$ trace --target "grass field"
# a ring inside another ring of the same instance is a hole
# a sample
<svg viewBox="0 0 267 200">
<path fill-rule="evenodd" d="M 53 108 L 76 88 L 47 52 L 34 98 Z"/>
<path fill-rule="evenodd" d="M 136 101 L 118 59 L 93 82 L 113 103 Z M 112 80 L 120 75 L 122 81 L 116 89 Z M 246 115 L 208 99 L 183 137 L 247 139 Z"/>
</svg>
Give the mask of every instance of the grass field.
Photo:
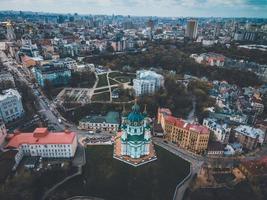
<svg viewBox="0 0 267 200">
<path fill-rule="evenodd" d="M 104 92 L 102 93 L 93 95 L 91 100 L 94 101 L 109 101 L 110 99 L 110 92 Z"/>
<path fill-rule="evenodd" d="M 123 83 L 128 82 L 132 81 L 130 80 L 136 77 L 135 76 L 134 74 L 130 74 L 119 72 L 111 72 L 109 75 L 109 77 L 114 79 L 118 81 Z"/>
<path fill-rule="evenodd" d="M 109 91 L 109 88 L 105 88 L 103 89 L 96 89 L 95 88 L 94 93 L 104 92 Z"/>
<path fill-rule="evenodd" d="M 106 86 L 108 85 L 107 74 L 106 73 L 104 74 L 98 75 L 99 80 L 97 86 L 97 87 L 101 87 Z"/>
<path fill-rule="evenodd" d="M 178 157 L 159 147 L 156 147 L 156 151 L 158 156 L 158 160 L 139 167 L 133 167 L 120 161 L 113 159 L 113 146 L 93 146 L 86 149 L 87 162 L 83 169 L 83 175 L 68 182 L 55 191 L 53 195 L 57 199 L 64 199 L 71 196 L 76 196 L 80 195 L 91 196 L 112 200 L 171 200 L 173 196 L 176 185 L 189 173 L 189 163 Z"/>
<path fill-rule="evenodd" d="M 114 79 L 109 79 L 110 83 L 110 85 L 112 85 L 121 84 L 119 82 L 112 80 Z"/>
</svg>

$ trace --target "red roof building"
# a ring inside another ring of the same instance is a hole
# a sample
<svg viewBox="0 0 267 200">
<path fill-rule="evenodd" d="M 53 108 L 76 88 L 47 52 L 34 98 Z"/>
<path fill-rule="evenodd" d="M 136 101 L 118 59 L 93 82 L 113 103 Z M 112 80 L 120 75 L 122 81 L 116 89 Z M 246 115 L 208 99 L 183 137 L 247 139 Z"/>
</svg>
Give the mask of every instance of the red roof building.
<svg viewBox="0 0 267 200">
<path fill-rule="evenodd" d="M 77 137 L 75 132 L 66 131 L 64 132 L 49 132 L 47 128 L 36 128 L 34 132 L 28 133 L 23 133 L 17 132 L 9 137 L 9 141 L 6 147 L 7 148 L 15 149 L 19 149 L 23 155 L 37 156 L 46 157 L 73 157 L 76 151 L 77 145 Z"/>
</svg>

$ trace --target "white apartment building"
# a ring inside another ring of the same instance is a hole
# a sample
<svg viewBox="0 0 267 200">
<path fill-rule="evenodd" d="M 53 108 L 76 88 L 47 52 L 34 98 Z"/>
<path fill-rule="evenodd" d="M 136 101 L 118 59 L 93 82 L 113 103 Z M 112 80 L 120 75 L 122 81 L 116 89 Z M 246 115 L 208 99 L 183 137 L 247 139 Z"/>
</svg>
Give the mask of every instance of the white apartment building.
<svg viewBox="0 0 267 200">
<path fill-rule="evenodd" d="M 54 133 L 49 132 L 47 128 L 36 128 L 34 132 L 30 133 L 16 133 L 12 136 L 7 145 L 6 148 L 11 149 L 17 149 L 18 152 L 15 158 L 17 164 L 24 156 L 38 156 L 46 158 L 69 158 L 74 157 L 78 144 L 77 140 L 77 136 L 75 132 L 66 131 L 64 132 L 52 132 Z"/>
<path fill-rule="evenodd" d="M 155 73 L 157 72 L 146 70 L 140 70 L 136 72 L 137 76 L 136 79 L 133 80 L 133 87 L 135 91 L 135 95 L 138 96 L 148 94 L 152 94 L 159 90 L 160 88 L 164 86 L 164 78 L 162 75 Z"/>
<path fill-rule="evenodd" d="M 229 137 L 231 130 L 231 129 L 227 124 L 223 123 L 224 124 L 219 123 L 217 119 L 213 118 L 205 118 L 203 121 L 203 125 L 207 127 L 209 130 L 213 132 L 216 137 L 216 140 L 222 143 L 228 143 Z"/>
<path fill-rule="evenodd" d="M 17 90 L 13 89 L 3 90 L 3 94 L 0 94 L 0 116 L 5 123 L 10 122 L 21 117 L 24 113 L 23 104 L 22 106 L 21 96 Z"/>
</svg>

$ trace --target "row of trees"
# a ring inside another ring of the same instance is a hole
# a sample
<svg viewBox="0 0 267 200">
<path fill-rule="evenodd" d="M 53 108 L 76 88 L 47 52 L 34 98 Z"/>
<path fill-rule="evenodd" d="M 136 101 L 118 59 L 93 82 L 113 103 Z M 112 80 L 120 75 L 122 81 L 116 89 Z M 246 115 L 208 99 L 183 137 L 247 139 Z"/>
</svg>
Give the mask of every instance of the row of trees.
<svg viewBox="0 0 267 200">
<path fill-rule="evenodd" d="M 186 74 L 190 74 L 196 76 L 201 77 L 205 76 L 211 80 L 225 80 L 232 84 L 236 84 L 240 86 L 253 86 L 261 84 L 261 82 L 257 76 L 257 75 L 251 72 L 229 69 L 206 66 L 197 63 L 192 59 L 188 56 L 190 55 L 187 49 L 179 44 L 157 44 L 153 43 L 148 45 L 146 52 L 135 54 L 129 54 L 109 56 L 97 57 L 91 58 L 87 58 L 87 61 L 102 65 L 108 66 L 112 69 L 117 70 L 121 70 L 125 66 L 129 65 L 133 71 L 142 68 L 151 68 L 151 67 L 164 69 L 165 70 L 172 70 L 178 73 Z M 190 49 L 191 52 L 198 52 L 197 46 L 194 51 L 192 46 Z M 212 51 L 213 49 L 209 50 Z"/>
</svg>

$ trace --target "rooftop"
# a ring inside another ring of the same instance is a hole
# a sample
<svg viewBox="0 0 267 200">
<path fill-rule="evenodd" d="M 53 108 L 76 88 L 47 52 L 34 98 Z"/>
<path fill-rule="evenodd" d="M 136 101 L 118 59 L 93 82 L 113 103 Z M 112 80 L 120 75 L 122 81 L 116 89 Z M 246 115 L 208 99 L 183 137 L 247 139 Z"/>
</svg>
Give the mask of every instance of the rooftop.
<svg viewBox="0 0 267 200">
<path fill-rule="evenodd" d="M 0 101 L 2 101 L 7 98 L 16 96 L 19 100 L 21 97 L 21 96 L 17 90 L 13 89 L 7 89 L 9 90 L 4 90 L 2 93 L 4 94 L 0 94 Z"/>
<path fill-rule="evenodd" d="M 9 148 L 18 148 L 20 145 L 25 144 L 71 144 L 76 136 L 76 132 L 66 132 L 68 131 L 62 132 L 49 132 L 47 128 L 36 128 L 34 132 L 26 133 L 16 133 L 12 135 L 6 147 Z"/>
<path fill-rule="evenodd" d="M 178 118 L 171 116 L 165 116 L 165 120 L 170 123 L 177 127 L 188 130 L 198 132 L 196 133 L 205 134 L 209 134 L 210 132 L 208 128 L 204 126 L 197 124 L 192 124 L 180 118 Z"/>
<path fill-rule="evenodd" d="M 104 116 L 100 115 L 91 115 L 87 116 L 79 121 L 81 121 L 81 122 L 98 123 L 106 123 L 115 124 L 119 124 L 120 120 L 119 117 L 119 113 L 117 112 L 111 112 L 113 111 L 109 112 Z"/>
<path fill-rule="evenodd" d="M 55 66 L 51 64 L 44 64 L 46 65 L 40 66 L 35 68 L 36 70 L 41 72 L 42 73 L 53 73 L 57 72 L 57 73 L 61 72 L 70 71 L 66 66 Z"/>
<path fill-rule="evenodd" d="M 241 125 L 234 129 L 235 131 L 245 135 L 249 137 L 255 138 L 258 137 L 264 137 L 264 132 L 260 129 L 259 129 L 245 125 Z"/>
</svg>

